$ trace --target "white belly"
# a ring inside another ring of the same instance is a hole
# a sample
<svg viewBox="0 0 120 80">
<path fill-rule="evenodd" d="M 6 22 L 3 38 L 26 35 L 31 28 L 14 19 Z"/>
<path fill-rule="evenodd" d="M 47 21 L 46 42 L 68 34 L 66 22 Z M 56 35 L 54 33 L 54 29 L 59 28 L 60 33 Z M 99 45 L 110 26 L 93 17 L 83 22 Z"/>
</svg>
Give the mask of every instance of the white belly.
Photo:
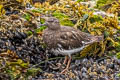
<svg viewBox="0 0 120 80">
<path fill-rule="evenodd" d="M 50 51 L 57 55 L 59 54 L 71 56 L 73 54 L 79 52 L 84 48 L 86 47 L 84 46 L 83 46 L 79 48 L 69 49 L 71 50 L 59 49 L 53 49 Z"/>
</svg>

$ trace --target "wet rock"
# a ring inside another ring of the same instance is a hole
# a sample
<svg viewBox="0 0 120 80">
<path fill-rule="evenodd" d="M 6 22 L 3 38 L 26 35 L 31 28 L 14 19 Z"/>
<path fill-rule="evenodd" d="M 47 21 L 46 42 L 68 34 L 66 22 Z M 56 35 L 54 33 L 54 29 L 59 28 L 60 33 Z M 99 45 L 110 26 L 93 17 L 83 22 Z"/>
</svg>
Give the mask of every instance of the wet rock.
<svg viewBox="0 0 120 80">
<path fill-rule="evenodd" d="M 84 67 L 82 67 L 81 71 L 82 73 L 86 73 L 87 71 L 88 70 Z"/>
<path fill-rule="evenodd" d="M 107 67 L 113 69 L 115 68 L 114 64 L 108 64 Z"/>
</svg>

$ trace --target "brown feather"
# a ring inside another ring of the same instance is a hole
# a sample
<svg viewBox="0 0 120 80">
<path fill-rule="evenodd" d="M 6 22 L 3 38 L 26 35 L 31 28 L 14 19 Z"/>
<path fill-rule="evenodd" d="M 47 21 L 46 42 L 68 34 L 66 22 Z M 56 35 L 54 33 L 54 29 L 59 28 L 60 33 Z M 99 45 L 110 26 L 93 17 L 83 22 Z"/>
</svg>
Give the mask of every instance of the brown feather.
<svg viewBox="0 0 120 80">
<path fill-rule="evenodd" d="M 46 21 L 46 25 L 49 27 L 43 31 L 43 40 L 49 50 L 56 54 L 69 55 L 70 57 L 70 55 L 80 51 L 87 45 L 91 44 L 95 42 L 99 42 L 99 41 L 103 40 L 103 36 L 94 36 L 84 32 L 82 32 L 79 30 L 72 27 L 66 26 L 60 26 L 58 19 L 57 19 L 53 17 L 48 18 L 48 17 L 43 18 L 46 19 L 47 23 Z"/>
<path fill-rule="evenodd" d="M 83 41 L 86 42 L 90 42 L 91 40 L 94 36 L 80 31 L 80 30 L 75 29 L 71 27 L 63 26 L 58 30 L 56 30 L 52 31 L 54 30 L 49 30 L 48 28 L 43 32 L 44 34 L 43 35 L 43 39 L 45 43 L 48 47 L 50 49 L 54 48 L 55 49 L 59 47 L 58 44 L 60 44 L 64 50 L 65 48 L 66 50 L 80 47 L 84 45 L 85 44 L 81 42 Z"/>
</svg>

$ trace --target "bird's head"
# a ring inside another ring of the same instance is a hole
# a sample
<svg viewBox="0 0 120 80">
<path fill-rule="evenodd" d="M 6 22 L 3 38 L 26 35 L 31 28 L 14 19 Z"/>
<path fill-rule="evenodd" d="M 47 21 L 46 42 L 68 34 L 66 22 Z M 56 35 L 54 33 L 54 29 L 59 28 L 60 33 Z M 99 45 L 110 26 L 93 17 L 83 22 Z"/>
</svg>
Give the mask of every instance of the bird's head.
<svg viewBox="0 0 120 80">
<path fill-rule="evenodd" d="M 48 28 L 48 29 L 52 30 L 56 30 L 60 29 L 60 24 L 58 19 L 54 17 L 43 17 L 46 21 L 45 20 L 45 24 Z"/>
</svg>

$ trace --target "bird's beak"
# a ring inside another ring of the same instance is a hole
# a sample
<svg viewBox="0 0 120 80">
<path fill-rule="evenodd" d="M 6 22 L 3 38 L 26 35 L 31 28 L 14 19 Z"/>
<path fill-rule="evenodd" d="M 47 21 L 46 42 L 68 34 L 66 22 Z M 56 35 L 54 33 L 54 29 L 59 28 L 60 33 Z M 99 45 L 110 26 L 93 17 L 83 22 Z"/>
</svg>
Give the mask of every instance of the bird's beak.
<svg viewBox="0 0 120 80">
<path fill-rule="evenodd" d="M 49 17 L 41 17 L 41 18 L 46 20 L 47 22 L 48 18 Z"/>
<path fill-rule="evenodd" d="M 40 18 L 45 19 L 45 23 L 43 24 L 40 25 L 42 26 L 47 26 L 48 24 L 47 23 L 48 17 L 42 17 Z"/>
</svg>

